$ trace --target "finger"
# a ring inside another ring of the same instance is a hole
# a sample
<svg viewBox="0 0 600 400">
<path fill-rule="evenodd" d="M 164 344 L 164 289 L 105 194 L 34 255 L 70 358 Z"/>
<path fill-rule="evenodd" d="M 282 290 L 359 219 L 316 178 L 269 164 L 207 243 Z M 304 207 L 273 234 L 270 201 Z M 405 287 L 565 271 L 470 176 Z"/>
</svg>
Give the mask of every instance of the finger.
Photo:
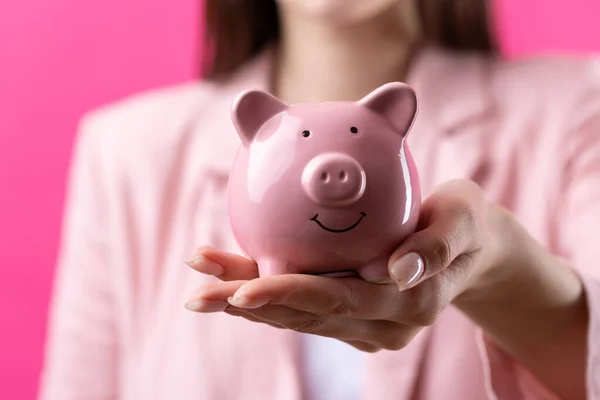
<svg viewBox="0 0 600 400">
<path fill-rule="evenodd" d="M 298 274 L 287 274 L 289 275 L 269 276 L 249 281 L 236 292 L 229 301 L 232 305 L 242 308 L 254 308 L 255 303 L 286 306 L 301 311 L 323 316 L 351 317 L 356 319 L 377 320 L 395 320 L 399 313 L 399 294 L 395 285 L 377 285 L 371 284 L 361 279 L 351 278 L 340 279 Z"/>
<path fill-rule="evenodd" d="M 263 324 L 268 325 L 277 329 L 287 329 L 287 328 L 278 324 L 261 319 L 253 315 L 246 310 L 232 308 L 224 310 L 224 312 L 233 316 L 241 317 L 249 321 Z M 382 349 L 380 347 L 372 343 L 353 340 L 348 340 L 338 339 L 359 350 L 371 353 L 374 353 Z"/>
<path fill-rule="evenodd" d="M 249 313 L 245 310 L 242 310 L 234 308 L 227 308 L 223 311 L 226 313 L 233 316 L 241 317 L 252 322 L 265 324 L 273 327 L 279 329 L 287 329 L 280 325 L 270 322 L 262 320 Z"/>
<path fill-rule="evenodd" d="M 404 348 L 418 332 L 419 328 L 403 326 L 389 321 L 372 321 L 320 316 L 296 310 L 283 306 L 268 305 L 257 309 L 247 310 L 246 313 L 256 318 L 274 325 L 281 326 L 302 333 L 334 338 L 342 340 L 367 343 L 379 348 L 394 349 Z"/>
<path fill-rule="evenodd" d="M 202 273 L 215 276 L 224 281 L 239 280 L 249 280 L 258 277 L 258 268 L 255 262 L 245 257 L 231 253 L 222 251 L 209 246 L 202 246 L 197 250 L 192 258 L 185 261 L 188 266 Z"/>
<path fill-rule="evenodd" d="M 389 271 L 399 289 L 406 290 L 439 273 L 448 267 L 459 258 L 466 260 L 474 253 L 481 249 L 485 206 L 484 196 L 477 185 L 469 181 L 457 180 L 448 183 L 442 186 L 432 195 L 423 202 L 420 223 L 422 229 L 406 239 L 392 255 L 389 264 Z"/>
<path fill-rule="evenodd" d="M 341 340 L 341 341 L 346 343 L 359 350 L 362 351 L 370 353 L 375 353 L 383 349 L 373 344 L 366 342 L 357 341 L 345 340 Z"/>
<path fill-rule="evenodd" d="M 227 299 L 233 295 L 246 281 L 231 281 L 227 282 L 220 282 L 204 284 L 197 288 L 190 296 L 185 306 L 190 311 L 206 313 L 217 312 L 222 311 L 229 306 Z"/>
<path fill-rule="evenodd" d="M 224 312 L 230 315 L 234 316 L 241 317 L 252 322 L 260 323 L 265 324 L 278 329 L 288 329 L 276 323 L 266 321 L 259 318 L 246 311 L 248 310 L 242 310 L 234 308 L 229 308 L 224 310 Z M 351 340 L 340 340 L 359 350 L 371 353 L 374 353 L 382 349 L 381 348 L 371 343 L 359 341 Z"/>
</svg>

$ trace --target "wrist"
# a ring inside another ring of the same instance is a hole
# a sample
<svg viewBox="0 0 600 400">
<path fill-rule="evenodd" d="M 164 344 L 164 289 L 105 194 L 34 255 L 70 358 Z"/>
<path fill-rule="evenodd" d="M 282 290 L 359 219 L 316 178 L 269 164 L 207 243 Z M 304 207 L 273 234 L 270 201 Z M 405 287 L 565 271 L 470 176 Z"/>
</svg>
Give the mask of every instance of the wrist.
<svg viewBox="0 0 600 400">
<path fill-rule="evenodd" d="M 494 220 L 489 227 L 491 245 L 484 253 L 474 275 L 473 283 L 455 300 L 454 305 L 484 332 L 488 341 L 530 372 L 551 391 L 564 398 L 564 394 L 584 393 L 588 329 L 589 331 L 588 310 L 582 281 L 569 265 L 545 249 L 533 239 L 511 214 L 491 205 Z M 560 364 L 565 368 L 556 368 Z"/>
<path fill-rule="evenodd" d="M 484 315 L 492 310 L 508 312 L 519 309 L 541 310 L 562 307 L 575 301 L 582 295 L 582 282 L 570 266 L 537 243 L 512 214 L 501 207 L 490 203 L 487 212 L 487 236 L 483 250 L 473 274 L 464 291 L 452 303 L 469 316 Z"/>
<path fill-rule="evenodd" d="M 499 294 L 507 294 L 505 287 L 513 278 L 515 267 L 521 263 L 524 256 L 521 248 L 525 240 L 522 229 L 509 212 L 493 203 L 487 203 L 485 216 L 484 244 L 475 261 L 475 267 L 462 292 L 454 299 L 453 303 L 460 308 L 467 307 L 472 304 L 476 305 L 489 300 Z"/>
</svg>

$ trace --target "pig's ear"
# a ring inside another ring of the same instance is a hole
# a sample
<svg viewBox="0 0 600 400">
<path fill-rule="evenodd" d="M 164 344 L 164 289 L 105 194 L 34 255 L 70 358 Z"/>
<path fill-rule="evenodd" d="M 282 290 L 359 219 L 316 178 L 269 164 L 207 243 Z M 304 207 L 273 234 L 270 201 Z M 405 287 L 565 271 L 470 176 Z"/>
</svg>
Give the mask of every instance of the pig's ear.
<svg viewBox="0 0 600 400">
<path fill-rule="evenodd" d="M 244 144 L 250 144 L 263 124 L 272 117 L 288 108 L 286 104 L 273 96 L 265 92 L 256 90 L 249 90 L 243 92 L 237 97 L 233 103 L 231 111 L 231 115 L 234 126 Z"/>
<path fill-rule="evenodd" d="M 409 85 L 398 82 L 392 82 L 384 85 L 378 88 L 359 101 L 361 105 L 384 117 L 403 137 L 407 135 L 413 123 L 416 116 L 418 107 L 416 93 Z"/>
</svg>

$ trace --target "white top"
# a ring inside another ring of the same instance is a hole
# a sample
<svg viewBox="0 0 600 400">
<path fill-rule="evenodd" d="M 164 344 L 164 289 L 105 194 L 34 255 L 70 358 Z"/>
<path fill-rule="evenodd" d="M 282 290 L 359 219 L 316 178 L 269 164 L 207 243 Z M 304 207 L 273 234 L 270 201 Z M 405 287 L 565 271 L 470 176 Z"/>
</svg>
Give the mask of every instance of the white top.
<svg viewBox="0 0 600 400">
<path fill-rule="evenodd" d="M 312 400 L 358 400 L 362 398 L 364 371 L 364 358 L 366 354 L 339 340 L 308 334 L 303 336 L 304 354 L 304 370 L 308 391 L 308 398 Z"/>
</svg>

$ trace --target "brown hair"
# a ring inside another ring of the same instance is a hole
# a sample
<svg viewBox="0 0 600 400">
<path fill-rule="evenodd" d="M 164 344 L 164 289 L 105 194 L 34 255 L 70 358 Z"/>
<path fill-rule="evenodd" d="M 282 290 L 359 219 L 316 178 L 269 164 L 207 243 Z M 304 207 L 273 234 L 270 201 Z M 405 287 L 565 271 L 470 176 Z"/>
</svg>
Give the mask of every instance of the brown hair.
<svg viewBox="0 0 600 400">
<path fill-rule="evenodd" d="M 205 48 L 210 52 L 203 70 L 204 78 L 213 79 L 227 76 L 248 60 L 260 52 L 265 45 L 279 38 L 279 20 L 275 0 L 205 0 L 206 38 Z M 417 9 L 423 36 L 426 41 L 454 51 L 473 51 L 492 54 L 497 48 L 490 27 L 488 9 L 488 0 L 417 0 Z"/>
</svg>

